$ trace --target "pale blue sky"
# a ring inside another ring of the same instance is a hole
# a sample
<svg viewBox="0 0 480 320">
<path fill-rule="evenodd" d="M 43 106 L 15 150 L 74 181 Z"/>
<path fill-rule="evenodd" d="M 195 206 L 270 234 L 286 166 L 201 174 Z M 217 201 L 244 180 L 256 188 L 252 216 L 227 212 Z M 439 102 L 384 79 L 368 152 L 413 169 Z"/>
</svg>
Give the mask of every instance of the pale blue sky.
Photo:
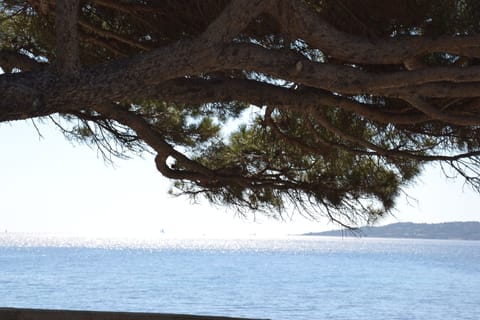
<svg viewBox="0 0 480 320">
<path fill-rule="evenodd" d="M 114 167 L 105 164 L 96 151 L 82 145 L 74 145 L 66 140 L 60 132 L 52 126 L 39 125 L 44 139 L 40 139 L 30 120 L 0 125 L 0 144 L 1 148 L 0 167 L 0 230 L 14 232 L 55 233 L 100 236 L 138 236 L 157 237 L 163 228 L 166 235 L 179 236 L 248 236 L 254 234 L 261 236 L 275 236 L 325 230 L 335 227 L 325 220 L 317 222 L 308 221 L 298 216 L 294 217 L 294 221 L 278 222 L 258 216 L 255 222 L 252 214 L 247 220 L 237 217 L 234 211 L 212 207 L 208 204 L 192 205 L 187 198 L 173 198 L 167 194 L 169 182 L 156 171 L 152 157 L 146 154 L 145 159 L 117 160 Z M 480 220 L 480 196 L 463 186 L 461 181 L 452 182 L 445 179 L 438 169 L 430 168 L 418 183 L 407 191 L 417 202 L 401 197 L 395 216 L 385 219 L 382 223 L 405 221 L 434 223 L 435 222 Z"/>
</svg>

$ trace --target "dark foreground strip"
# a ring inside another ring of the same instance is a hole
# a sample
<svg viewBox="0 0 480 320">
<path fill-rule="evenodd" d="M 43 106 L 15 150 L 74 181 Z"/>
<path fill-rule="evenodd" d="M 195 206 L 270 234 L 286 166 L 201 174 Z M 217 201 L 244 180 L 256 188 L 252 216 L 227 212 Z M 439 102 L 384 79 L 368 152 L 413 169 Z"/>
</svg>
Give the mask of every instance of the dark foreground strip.
<svg viewBox="0 0 480 320">
<path fill-rule="evenodd" d="M 144 313 L 122 312 L 109 312 L 87 311 L 56 310 L 36 309 L 1 308 L 0 308 L 0 319 L 3 320 L 261 320 L 259 319 L 235 318 L 229 317 L 207 316 L 172 314 Z"/>
</svg>

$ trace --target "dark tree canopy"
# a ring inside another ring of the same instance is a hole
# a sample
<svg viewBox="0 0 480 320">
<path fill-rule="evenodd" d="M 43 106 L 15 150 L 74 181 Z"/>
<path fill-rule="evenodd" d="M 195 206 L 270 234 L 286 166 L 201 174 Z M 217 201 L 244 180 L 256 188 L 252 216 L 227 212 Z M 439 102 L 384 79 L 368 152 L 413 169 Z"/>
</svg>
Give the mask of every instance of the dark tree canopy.
<svg viewBox="0 0 480 320">
<path fill-rule="evenodd" d="M 204 197 L 215 203 L 243 209 L 263 210 L 267 215 L 280 216 L 285 208 L 293 208 L 310 217 L 325 216 L 341 224 L 350 225 L 371 221 L 392 209 L 402 189 L 417 177 L 426 163 L 438 162 L 451 173 L 461 176 L 480 192 L 480 2 L 476 0 L 310 0 L 121 0 L 0 0 L 0 66 L 4 72 L 0 77 L 0 122 L 38 118 L 45 119 L 60 127 L 67 137 L 98 146 L 104 155 L 125 157 L 133 153 L 153 152 L 159 173 L 173 180 L 173 192 Z"/>
</svg>

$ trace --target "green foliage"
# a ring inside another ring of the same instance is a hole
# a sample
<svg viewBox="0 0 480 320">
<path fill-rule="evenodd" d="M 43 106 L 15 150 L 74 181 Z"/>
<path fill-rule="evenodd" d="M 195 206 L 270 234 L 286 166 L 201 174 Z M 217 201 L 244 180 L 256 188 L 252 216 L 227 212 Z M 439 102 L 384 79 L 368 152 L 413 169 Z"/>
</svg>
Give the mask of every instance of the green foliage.
<svg viewBox="0 0 480 320">
<path fill-rule="evenodd" d="M 287 209 L 292 208 L 307 216 L 315 216 L 319 212 L 340 223 L 357 224 L 356 219 L 374 220 L 393 208 L 400 191 L 419 175 L 424 164 L 433 156 L 443 156 L 480 150 L 480 129 L 476 126 L 453 126 L 440 121 L 414 121 L 410 124 L 397 124 L 372 119 L 334 104 L 307 106 L 299 99 L 298 106 L 285 106 L 267 101 L 256 106 L 257 117 L 245 112 L 253 106 L 241 101 L 211 101 L 207 103 L 178 103 L 151 98 L 135 101 L 109 101 L 116 107 L 143 121 L 175 151 L 205 168 L 209 174 L 195 175 L 192 163 L 170 156 L 167 162 L 169 169 L 187 178 L 174 181 L 175 191 L 196 197 L 202 195 L 214 203 L 233 206 L 239 209 L 263 210 L 267 215 L 278 217 Z M 95 2 L 83 1 L 80 16 L 80 58 L 82 66 L 93 67 L 97 64 L 123 59 L 198 36 L 218 15 L 229 1 L 219 0 L 177 0 L 173 1 L 103 1 L 102 6 Z M 480 30 L 480 2 L 476 0 L 341 0 L 307 0 L 308 7 L 339 30 L 373 42 L 383 39 L 417 37 L 463 36 L 477 34 Z M 52 65 L 55 61 L 54 1 L 3 0 L 0 6 L 0 49 L 14 51 Z M 132 129 L 94 111 L 96 106 L 86 106 L 81 111 L 68 111 L 52 119 L 70 139 L 98 147 L 106 158 L 113 156 L 123 157 L 152 150 Z M 274 18 L 264 13 L 255 19 L 233 42 L 257 45 L 275 52 L 285 50 L 319 64 L 325 63 L 379 74 L 406 70 L 403 65 L 355 64 L 339 60 L 318 48 L 312 48 L 304 39 L 288 39 Z M 236 69 L 182 76 L 179 80 L 248 80 L 288 89 L 300 97 L 302 92 L 316 89 L 333 100 L 340 98 L 387 116 L 401 116 L 406 114 L 405 102 L 391 96 L 376 96 L 362 92 L 351 96 L 281 79 L 253 70 Z M 462 57 L 444 52 L 434 52 L 421 57 L 426 67 L 455 67 L 463 61 Z M 455 107 L 467 114 L 472 109 L 470 104 L 479 101 L 453 98 L 431 98 L 427 100 L 443 111 Z M 468 64 L 479 65 L 478 57 L 467 60 Z M 414 111 L 413 116 L 422 116 L 421 112 Z"/>
<path fill-rule="evenodd" d="M 54 32 L 51 21 L 47 18 L 37 14 L 22 1 L 5 1 L 5 10 L 0 13 L 0 48 L 18 51 L 37 57 L 46 57 L 50 56 L 54 46 Z"/>
<path fill-rule="evenodd" d="M 234 102 L 218 104 L 219 103 L 212 103 L 197 105 L 181 105 L 152 100 L 147 101 L 142 101 L 137 105 L 132 105 L 131 109 L 137 112 L 148 119 L 151 125 L 164 135 L 167 141 L 173 144 L 187 148 L 188 152 L 194 154 L 205 147 L 205 145 L 213 140 L 217 140 L 222 139 L 221 126 L 231 120 L 240 117 L 243 110 L 248 107 L 247 104 Z"/>
<path fill-rule="evenodd" d="M 297 208 L 300 213 L 307 215 L 315 208 L 323 210 L 333 208 L 340 210 L 348 208 L 353 218 L 356 210 L 370 213 L 367 218 L 372 219 L 393 207 L 401 186 L 415 178 L 419 172 L 419 163 L 414 161 L 392 161 L 388 162 L 376 157 L 356 155 L 346 151 L 332 150 L 323 154 L 316 152 L 309 152 L 300 146 L 285 143 L 258 119 L 254 125 L 241 127 L 229 137 L 228 141 L 221 141 L 208 147 L 196 160 L 208 167 L 223 171 L 241 172 L 246 179 L 241 182 L 239 178 L 231 183 L 218 184 L 213 181 L 208 185 L 199 186 L 189 181 L 176 182 L 175 187 L 188 194 L 195 195 L 203 194 L 214 203 L 227 204 L 241 209 L 246 207 L 272 214 L 273 209 L 281 213 L 287 207 Z M 296 124 L 288 132 L 298 134 L 299 139 L 306 144 L 312 143 L 315 139 L 305 130 L 307 126 L 296 118 L 291 117 Z M 352 126 L 352 130 L 358 134 L 359 129 Z"/>
</svg>

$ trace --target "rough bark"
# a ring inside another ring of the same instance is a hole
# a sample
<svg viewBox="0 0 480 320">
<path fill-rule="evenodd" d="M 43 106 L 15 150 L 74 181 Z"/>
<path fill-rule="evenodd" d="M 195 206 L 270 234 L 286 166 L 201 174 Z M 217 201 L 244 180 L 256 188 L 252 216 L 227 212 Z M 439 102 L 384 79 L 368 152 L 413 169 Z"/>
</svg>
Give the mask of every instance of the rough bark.
<svg viewBox="0 0 480 320">
<path fill-rule="evenodd" d="M 56 46 L 57 50 L 56 65 L 56 70 L 59 75 L 67 75 L 74 76 L 78 72 L 79 66 L 79 49 L 78 22 L 79 6 L 80 0 L 56 0 L 56 7 L 55 21 L 56 29 Z"/>
<path fill-rule="evenodd" d="M 454 169 L 480 189 L 479 148 L 475 141 L 480 121 L 480 67 L 476 60 L 480 57 L 480 35 L 426 37 L 413 35 L 397 38 L 368 38 L 338 30 L 326 21 L 305 1 L 233 0 L 226 4 L 200 33 L 191 32 L 178 39 L 166 36 L 149 42 L 149 38 L 115 29 L 114 23 L 106 27 L 80 10 L 81 1 L 48 1 L 28 0 L 29 4 L 48 20 L 54 17 L 56 33 L 55 55 L 48 63 L 21 50 L 0 50 L 0 65 L 7 73 L 0 75 L 0 122 L 46 116 L 54 114 L 73 115 L 83 121 L 113 121 L 126 127 L 157 153 L 156 164 L 159 171 L 168 178 L 191 181 L 203 190 L 225 186 L 261 190 L 267 186 L 280 190 L 302 190 L 310 195 L 336 187 L 338 181 L 325 179 L 325 184 L 311 184 L 290 178 L 287 167 L 247 172 L 230 168 L 211 167 L 180 150 L 155 123 L 154 116 L 127 106 L 151 99 L 162 102 L 187 106 L 203 104 L 240 102 L 257 106 L 263 113 L 263 126 L 281 141 L 322 159 L 343 151 L 389 164 L 393 161 L 441 161 L 451 164 Z M 124 15 L 155 34 L 154 25 L 147 17 L 161 16 L 160 7 L 103 0 L 93 0 L 90 5 Z M 80 45 L 103 58 L 100 62 L 80 64 Z M 342 122 L 343 117 L 349 117 L 351 126 L 360 121 L 366 128 L 361 136 Z M 451 58 L 441 65 L 428 62 L 428 57 L 440 52 Z M 309 140 L 295 132 L 291 117 L 296 117 L 308 134 Z M 336 191 L 351 192 L 348 204 L 358 200 L 357 191 L 342 186 Z M 422 151 L 411 147 L 424 144 Z M 10 73 L 14 68 L 21 69 L 20 73 Z M 106 126 L 114 135 L 116 130 Z"/>
<path fill-rule="evenodd" d="M 337 32 L 322 21 L 300 1 L 290 2 L 281 1 L 271 3 L 267 1 L 233 2 L 199 39 L 184 41 L 137 56 L 100 65 L 84 67 L 78 71 L 78 80 L 61 83 L 51 80 L 54 76 L 42 71 L 31 73 L 27 78 L 23 75 L 10 75 L 8 81 L 2 81 L 2 91 L 18 93 L 21 87 L 28 93 L 25 105 L 32 105 L 34 86 L 42 88 L 42 100 L 53 109 L 68 106 L 74 109 L 89 107 L 100 101 L 117 101 L 147 98 L 153 87 L 160 89 L 164 82 L 184 76 L 232 69 L 251 70 L 314 88 L 350 95 L 368 93 L 389 97 L 409 97 L 414 94 L 426 97 L 477 96 L 480 68 L 475 66 L 465 68 L 439 67 L 377 74 L 346 66 L 316 63 L 296 53 L 283 50 L 273 50 L 247 44 L 233 44 L 226 40 L 241 32 L 253 18 L 264 12 L 277 15 L 280 24 L 291 37 L 300 37 L 312 45 L 328 52 L 330 47 L 345 51 L 329 53 L 339 59 L 355 63 L 382 64 L 401 64 L 408 57 L 441 50 L 466 55 L 474 50 L 480 50 L 472 45 L 477 37 L 448 37 L 431 40 L 419 37 L 405 40 L 387 39 L 373 43 Z M 75 72 L 78 68 L 78 45 L 75 19 L 77 8 L 74 2 L 67 1 L 68 7 L 64 14 L 57 14 L 60 31 L 57 35 L 58 53 L 57 64 L 61 74 Z M 33 69 L 31 59 L 22 56 L 9 54 L 0 55 L 5 60 L 13 61 L 3 65 L 11 65 L 14 60 L 17 66 L 28 65 L 25 70 Z M 15 98 L 5 93 L 2 105 L 7 105 Z M 258 91 L 265 91 L 269 88 L 260 84 Z M 472 125 L 476 120 L 466 119 L 466 125 Z M 294 15 L 287 19 L 285 13 Z M 18 58 L 29 62 L 22 63 Z"/>
</svg>

